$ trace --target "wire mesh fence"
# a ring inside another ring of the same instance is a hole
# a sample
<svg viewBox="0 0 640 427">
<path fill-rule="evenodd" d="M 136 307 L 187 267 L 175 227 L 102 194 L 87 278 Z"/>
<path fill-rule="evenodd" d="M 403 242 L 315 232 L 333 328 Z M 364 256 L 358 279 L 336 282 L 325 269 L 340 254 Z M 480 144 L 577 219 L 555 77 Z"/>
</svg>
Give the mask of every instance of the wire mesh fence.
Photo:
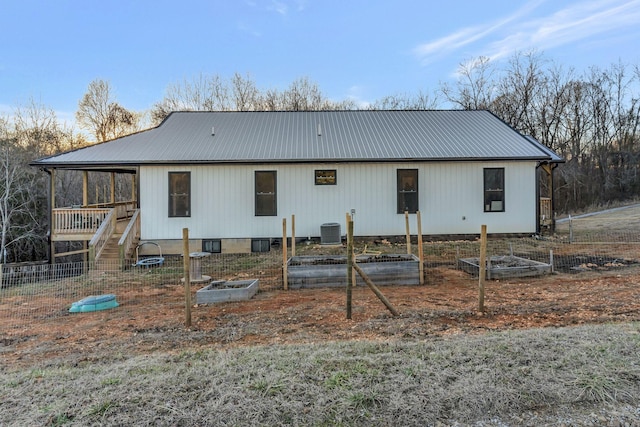
<svg viewBox="0 0 640 427">
<path fill-rule="evenodd" d="M 47 322 L 71 315 L 68 310 L 74 302 L 91 295 L 114 294 L 119 304 L 117 312 L 127 314 L 140 313 L 150 309 L 180 313 L 185 304 L 184 273 L 182 256 L 166 256 L 162 265 L 136 266 L 102 262 L 96 266 L 79 263 L 49 265 L 41 263 L 18 266 L 3 266 L 0 293 L 0 326 L 28 325 L 36 321 Z M 640 228 L 626 218 L 604 220 L 594 217 L 559 222 L 556 234 L 515 238 L 489 237 L 487 253 L 490 261 L 497 269 L 519 267 L 529 271 L 539 268 L 542 274 L 552 271 L 562 274 L 578 274 L 589 271 L 615 271 L 638 265 L 640 257 Z M 259 291 L 283 290 L 283 252 L 276 249 L 266 253 L 232 254 L 213 254 L 201 260 L 201 273 L 205 280 L 195 280 L 191 286 L 192 295 L 211 281 L 244 281 L 259 280 Z M 470 268 L 479 254 L 480 247 L 479 240 L 473 236 L 468 239 L 423 242 L 426 284 L 435 283 L 430 278 L 434 269 L 463 269 L 476 276 L 479 267 Z M 407 254 L 407 244 L 400 239 L 395 242 L 384 239 L 368 239 L 354 242 L 356 253 L 377 257 L 387 254 Z M 330 247 L 314 244 L 298 244 L 297 255 L 326 256 L 325 263 L 331 263 L 337 254 L 346 256 L 346 249 L 340 246 Z M 414 235 L 410 252 L 417 256 L 418 250 Z M 173 316 L 180 323 L 180 314 Z"/>
<path fill-rule="evenodd" d="M 164 304 L 167 310 L 170 306 L 183 307 L 185 302 L 183 258 L 178 256 L 168 256 L 162 263 L 147 266 L 121 265 L 117 262 L 101 261 L 97 266 L 82 262 L 59 264 L 8 265 L 2 266 L 2 285 L 0 289 L 0 319 L 10 319 L 15 323 L 26 323 L 35 319 L 49 319 L 68 315 L 72 304 L 86 297 L 112 294 L 116 296 L 120 311 L 140 311 L 152 304 Z M 235 254 L 215 254 L 201 260 L 201 278 L 194 278 L 191 282 L 192 293 L 206 284 L 202 278 L 213 281 L 226 281 L 250 278 L 259 279 L 260 290 L 270 290 L 282 287 L 282 253 L 275 251 L 267 253 Z"/>
</svg>

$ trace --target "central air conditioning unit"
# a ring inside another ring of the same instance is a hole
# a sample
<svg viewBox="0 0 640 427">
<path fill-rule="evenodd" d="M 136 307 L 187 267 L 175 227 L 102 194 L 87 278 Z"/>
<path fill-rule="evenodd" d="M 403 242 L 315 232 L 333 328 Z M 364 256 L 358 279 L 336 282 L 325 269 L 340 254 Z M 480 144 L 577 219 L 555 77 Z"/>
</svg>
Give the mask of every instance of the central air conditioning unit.
<svg viewBox="0 0 640 427">
<path fill-rule="evenodd" d="M 321 243 L 323 245 L 338 245 L 342 243 L 339 223 L 326 223 L 321 225 L 320 229 Z"/>
</svg>

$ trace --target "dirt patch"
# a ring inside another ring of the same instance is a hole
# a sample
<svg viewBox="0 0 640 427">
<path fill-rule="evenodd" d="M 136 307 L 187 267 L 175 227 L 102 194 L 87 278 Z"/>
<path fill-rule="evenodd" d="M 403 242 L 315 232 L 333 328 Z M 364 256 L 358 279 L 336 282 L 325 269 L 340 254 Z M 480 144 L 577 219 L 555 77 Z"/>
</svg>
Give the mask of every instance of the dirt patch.
<svg viewBox="0 0 640 427">
<path fill-rule="evenodd" d="M 434 268 L 427 271 L 428 283 L 424 286 L 383 286 L 382 291 L 401 314 L 394 318 L 367 287 L 357 287 L 353 294 L 353 319 L 346 320 L 344 289 L 336 288 L 260 292 L 249 301 L 193 306 L 192 311 L 193 326 L 189 329 L 184 328 L 184 288 L 177 284 L 140 287 L 118 295 L 121 306 L 112 310 L 71 315 L 62 309 L 53 309 L 52 313 L 31 316 L 18 323 L 0 311 L 0 328 L 4 331 L 0 346 L 0 354 L 7 366 L 23 366 L 54 360 L 72 363 L 89 360 L 105 360 L 161 350 L 177 352 L 204 347 L 224 347 L 265 344 L 302 343 L 344 340 L 417 340 L 435 336 L 512 329 L 640 320 L 640 267 L 630 267 L 616 271 L 587 271 L 579 275 L 557 274 L 547 276 L 486 282 L 485 314 L 477 314 L 477 281 L 464 272 L 446 268 Z"/>
</svg>

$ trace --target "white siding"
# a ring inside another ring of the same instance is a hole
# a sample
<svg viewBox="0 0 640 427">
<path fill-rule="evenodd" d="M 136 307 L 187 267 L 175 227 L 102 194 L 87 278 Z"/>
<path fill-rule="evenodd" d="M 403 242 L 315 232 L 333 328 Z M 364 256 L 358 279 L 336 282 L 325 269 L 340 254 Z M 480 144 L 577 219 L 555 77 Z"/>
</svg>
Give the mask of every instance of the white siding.
<svg viewBox="0 0 640 427">
<path fill-rule="evenodd" d="M 419 200 L 424 234 L 479 234 L 480 224 L 486 224 L 490 233 L 534 233 L 536 227 L 535 162 L 435 162 L 430 163 L 313 164 L 267 165 L 263 167 L 252 165 L 159 166 L 140 167 L 140 199 L 142 218 L 142 239 L 181 239 L 182 227 L 188 227 L 191 238 L 244 238 L 277 237 L 282 235 L 282 219 L 296 215 L 296 237 L 319 236 L 321 223 L 340 222 L 344 234 L 345 213 L 355 208 L 355 235 L 368 236 L 403 235 L 405 231 L 404 216 L 396 213 L 396 169 L 419 169 Z M 277 197 L 278 215 L 274 217 L 258 217 L 254 215 L 254 174 L 256 170 L 277 170 Z M 169 171 L 191 171 L 191 218 L 168 218 L 168 175 Z M 505 167 L 505 212 L 484 213 L 483 208 L 483 167 Z M 337 185 L 314 185 L 314 169 L 337 169 Z M 411 215 L 411 226 L 415 234 L 415 215 Z"/>
</svg>

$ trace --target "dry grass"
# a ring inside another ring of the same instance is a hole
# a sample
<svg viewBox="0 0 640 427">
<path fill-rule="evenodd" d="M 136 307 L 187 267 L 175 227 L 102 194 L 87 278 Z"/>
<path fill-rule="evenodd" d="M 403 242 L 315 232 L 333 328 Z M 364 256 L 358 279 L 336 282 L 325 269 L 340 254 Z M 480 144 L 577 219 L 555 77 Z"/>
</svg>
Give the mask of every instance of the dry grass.
<svg viewBox="0 0 640 427">
<path fill-rule="evenodd" d="M 270 309 L 274 316 L 267 318 L 255 307 L 268 304 L 266 296 L 246 306 L 253 310 L 235 313 L 197 308 L 194 313 L 215 326 L 185 331 L 175 319 L 168 326 L 152 318 L 149 332 L 133 321 L 135 312 L 127 312 L 127 323 L 96 321 L 91 330 L 63 331 L 50 334 L 50 342 L 26 349 L 31 353 L 20 369 L 0 364 L 0 425 L 173 425 L 311 425 L 320 426 L 361 425 L 472 425 L 483 426 L 526 425 L 608 425 L 594 414 L 629 406 L 636 418 L 618 417 L 619 425 L 640 425 L 640 324 L 632 323 L 465 334 L 475 328 L 471 323 L 475 318 L 489 322 L 508 317 L 507 327 L 528 327 L 541 319 L 556 318 L 567 305 L 566 324 L 636 319 L 637 309 L 630 313 L 630 304 L 612 298 L 621 287 L 630 297 L 623 301 L 637 301 L 636 271 L 598 278 L 608 284 L 596 299 L 586 278 L 564 288 L 561 282 L 571 282 L 565 275 L 550 283 L 539 281 L 527 285 L 536 292 L 527 298 L 521 289 L 512 307 L 502 294 L 488 294 L 496 312 L 487 316 L 470 315 L 469 303 L 458 309 L 440 294 L 429 295 L 441 306 L 415 309 L 415 301 L 401 305 L 408 313 L 393 324 L 379 317 L 337 329 L 334 323 L 320 324 L 332 314 L 343 315 L 323 299 L 306 299 L 300 313 L 287 304 Z M 607 216 L 590 217 L 588 228 L 617 234 L 640 228 L 640 210 L 629 209 Z M 461 248 L 476 246 L 476 242 L 432 243 L 426 245 L 430 266 L 453 259 Z M 142 276 L 155 285 L 153 291 L 179 294 L 177 287 L 165 286 L 164 269 L 128 279 L 127 286 L 141 288 Z M 240 268 L 269 276 L 273 266 L 248 256 L 240 267 L 224 262 L 215 269 L 233 275 Z M 264 338 L 265 342 L 274 342 L 294 324 L 300 327 L 290 333 L 312 344 L 246 345 L 239 338 Z M 637 245 L 606 245 L 598 254 L 637 260 Z M 495 253 L 548 251 L 546 245 L 555 241 L 543 239 L 523 248 L 511 244 Z M 446 283 L 448 297 L 462 300 L 468 277 Z M 38 339 L 34 332 L 13 342 L 0 335 L 0 354 L 7 354 L 20 343 Z M 116 345 L 100 327 L 116 324 L 131 345 Z M 73 298 L 81 291 L 66 283 L 51 290 L 51 297 Z M 68 349 L 62 357 L 30 357 L 43 350 L 52 344 Z M 596 246 L 571 244 L 568 249 L 593 256 Z M 434 330 L 453 326 L 457 334 L 437 337 Z M 61 315 L 47 323 L 53 329 L 70 319 Z M 429 280 L 442 281 L 447 277 L 433 269 Z M 534 300 L 553 292 L 552 305 Z M 156 300 L 162 312 L 169 310 L 165 298 Z M 320 300 L 326 306 L 321 316 L 314 309 Z M 107 278 L 99 278 L 94 287 L 101 290 Z M 89 332 L 97 331 L 103 339 L 93 341 Z M 317 325 L 329 335 L 314 335 Z M 166 272 L 177 281 L 180 270 Z M 591 420 L 586 423 L 571 418 L 575 415 Z M 300 299 L 308 294 L 281 294 Z M 559 260 L 564 248 L 553 248 Z M 323 342 L 328 336 L 345 342 Z M 123 297 L 123 308 L 134 303 Z M 588 295 L 578 305 L 576 295 Z M 74 357 L 69 357 L 68 348 L 75 348 Z M 398 252 L 395 244 L 388 244 L 390 250 Z"/>
<path fill-rule="evenodd" d="M 112 354 L 101 360 L 77 364 L 51 363 L 20 371 L 3 368 L 0 389 L 0 425 L 219 425 L 433 425 L 439 422 L 449 425 L 523 425 L 535 410 L 535 424 L 553 423 L 544 414 L 564 415 L 584 411 L 583 405 L 640 405 L 640 324 L 622 324 L 506 332 L 486 335 L 428 339 L 420 342 L 359 342 L 237 348 L 225 350 L 210 349 L 177 353 L 162 352 L 130 358 L 125 354 Z"/>
</svg>

